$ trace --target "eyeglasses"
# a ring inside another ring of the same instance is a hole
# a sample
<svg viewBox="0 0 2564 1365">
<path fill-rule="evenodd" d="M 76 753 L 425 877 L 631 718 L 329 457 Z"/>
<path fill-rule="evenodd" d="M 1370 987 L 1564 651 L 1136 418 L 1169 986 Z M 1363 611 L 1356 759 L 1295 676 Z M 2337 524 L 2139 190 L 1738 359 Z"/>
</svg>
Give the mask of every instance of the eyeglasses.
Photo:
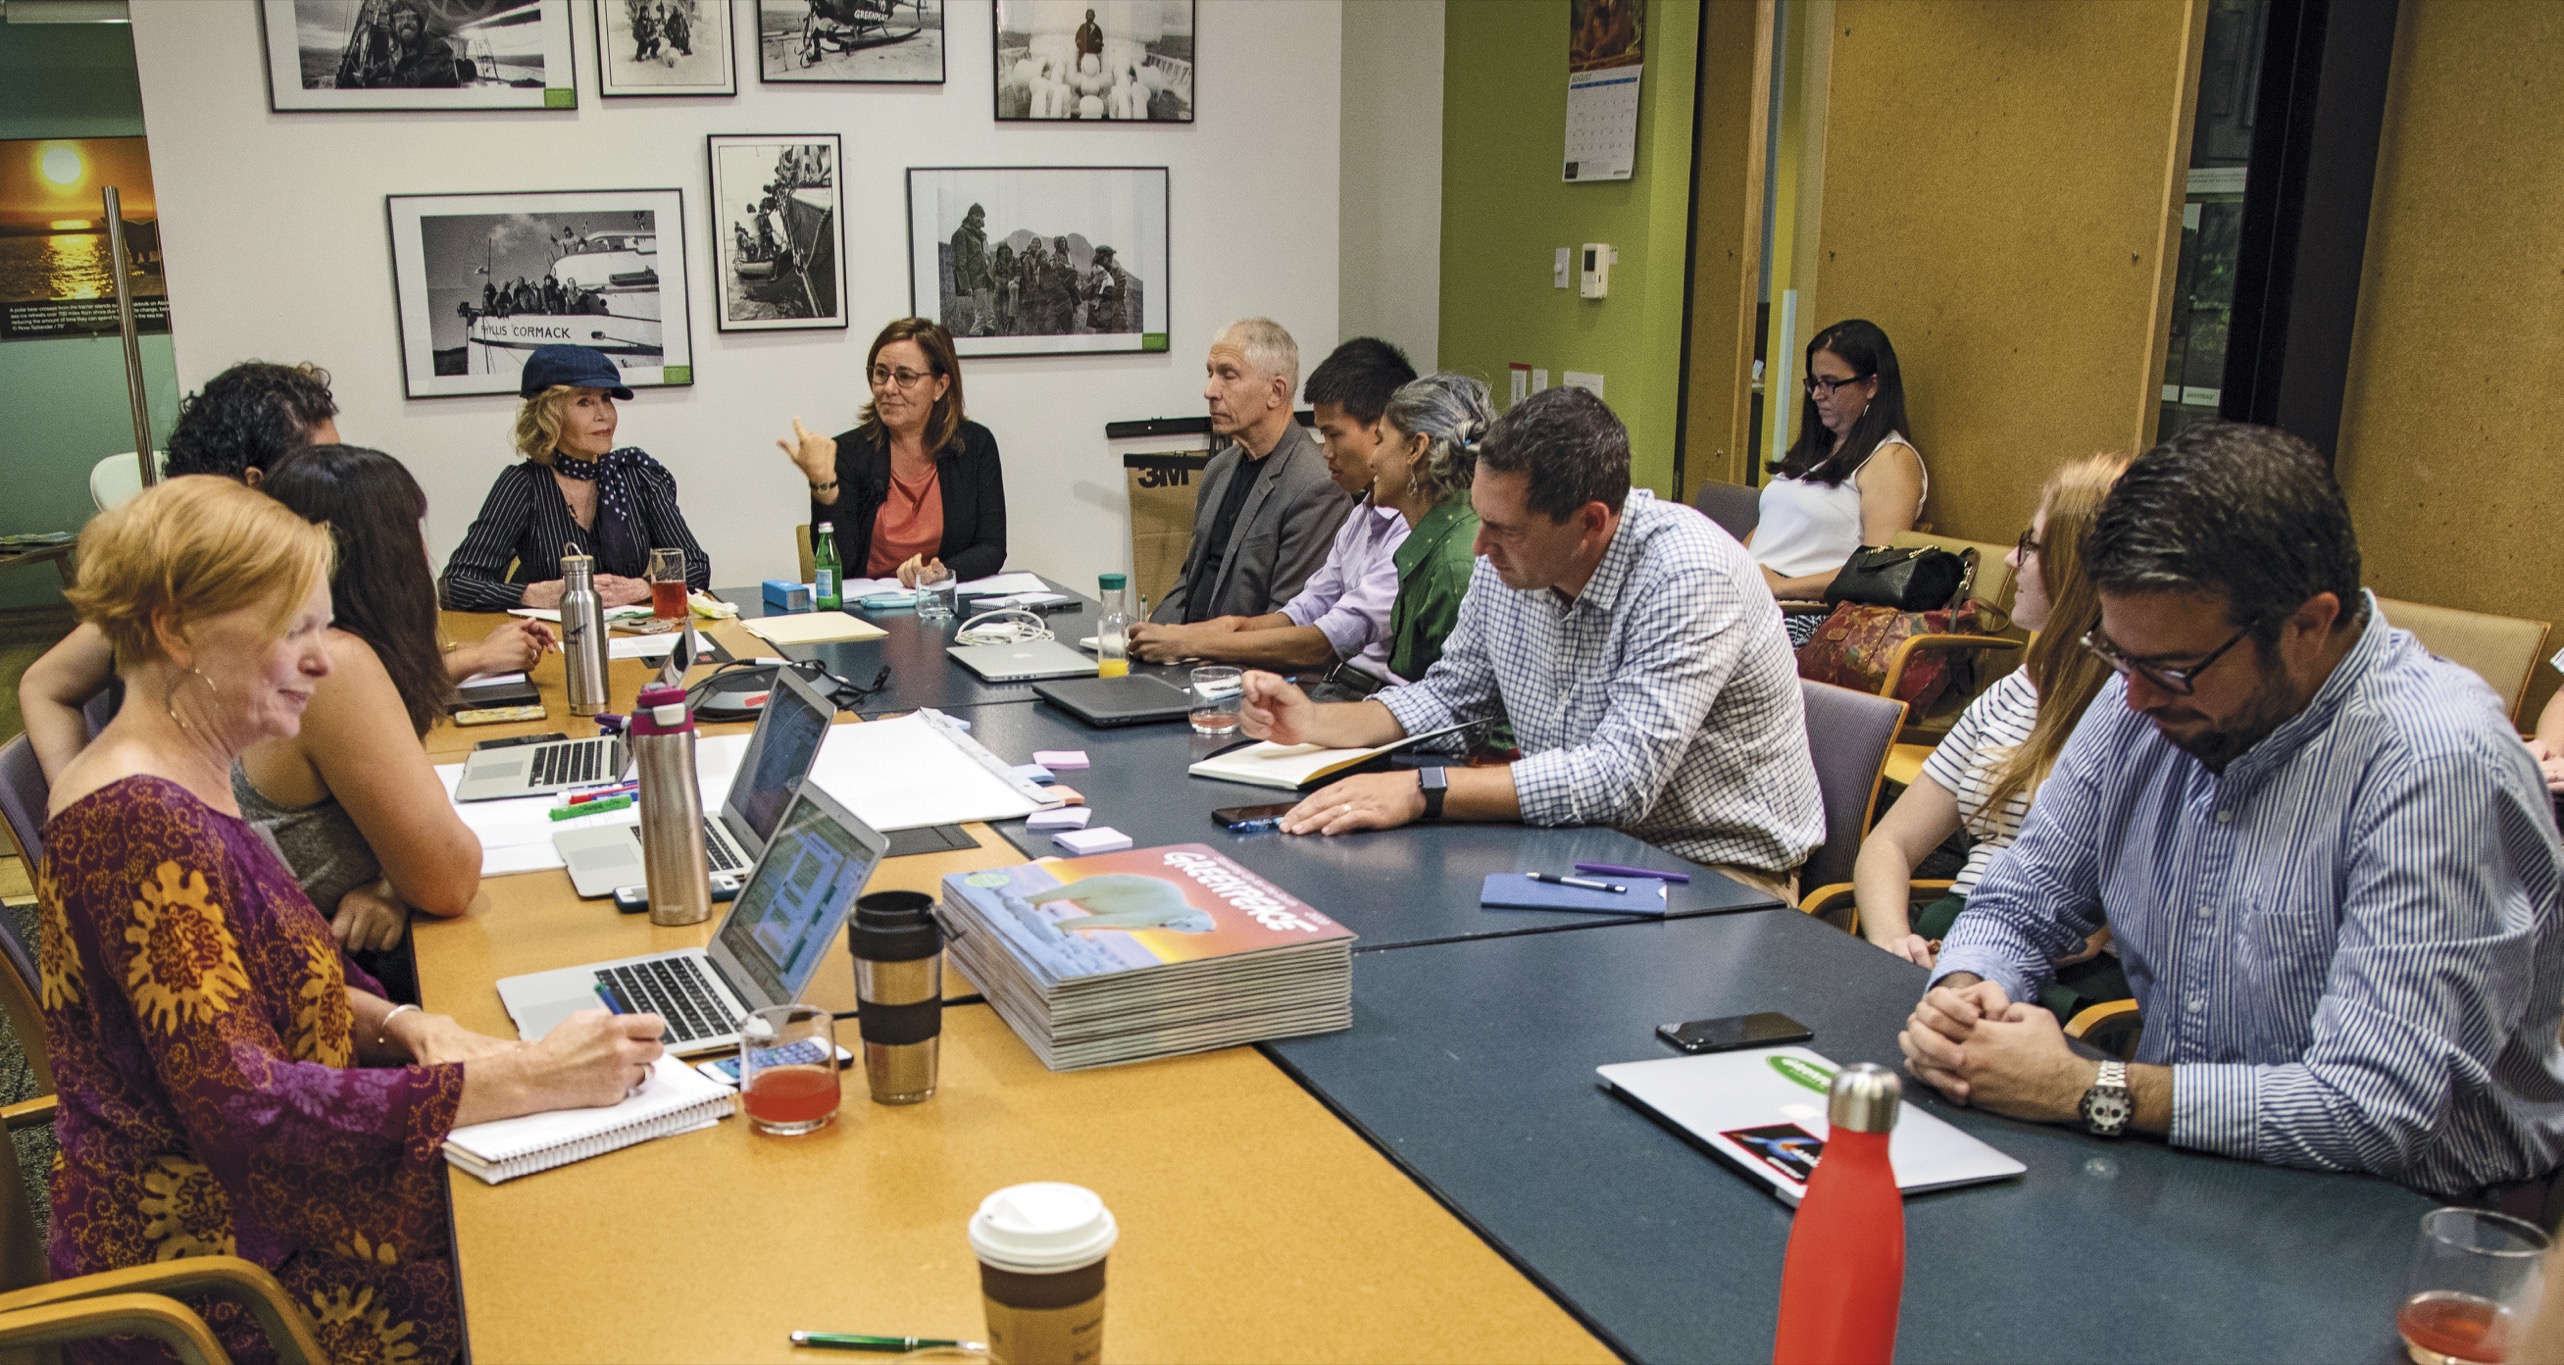
<svg viewBox="0 0 2564 1365">
<path fill-rule="evenodd" d="M 1810 374 L 1803 381 L 1803 386 L 1811 397 L 1817 396 L 1821 391 L 1823 395 L 1830 397 L 1836 390 L 1847 385 L 1863 382 L 1869 376 L 1856 376 L 1838 379 Z"/>
<path fill-rule="evenodd" d="M 2173 695 L 2188 696 L 2195 692 L 2196 679 L 2251 632 L 2253 626 L 2247 625 L 2193 665 L 2168 667 L 2132 656 L 2107 639 L 2097 625 L 2081 637 L 2080 644 L 2123 678 L 2132 674 Z"/>
<path fill-rule="evenodd" d="M 2043 545 L 2034 528 L 2025 528 L 2017 542 L 2015 551 L 2016 563 L 2025 563 L 2033 556 L 2041 552 Z"/>
<path fill-rule="evenodd" d="M 877 388 L 894 386 L 901 391 L 912 390 L 929 377 L 928 373 L 904 369 L 894 369 L 884 366 L 876 366 L 869 371 L 871 384 Z"/>
</svg>

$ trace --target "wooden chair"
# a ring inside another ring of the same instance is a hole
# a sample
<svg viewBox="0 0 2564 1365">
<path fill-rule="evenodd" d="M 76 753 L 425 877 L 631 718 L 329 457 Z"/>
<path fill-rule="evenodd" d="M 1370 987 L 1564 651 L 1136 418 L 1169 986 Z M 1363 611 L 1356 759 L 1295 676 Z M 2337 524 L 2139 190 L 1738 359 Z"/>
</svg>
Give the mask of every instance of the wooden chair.
<svg viewBox="0 0 2564 1365">
<path fill-rule="evenodd" d="M 1838 882 L 1819 887 L 1803 896 L 1799 907 L 1803 913 L 1819 917 L 1855 935 L 1860 933 L 1859 913 L 1852 882 Z M 1909 882 L 1908 890 L 1909 911 L 1930 904 L 1947 894 L 1954 884 L 1951 880 L 1922 879 Z"/>
<path fill-rule="evenodd" d="M 798 568 L 800 576 L 798 582 L 809 583 L 815 580 L 815 557 L 811 524 L 804 523 L 796 526 L 795 530 Z"/>
<path fill-rule="evenodd" d="M 2389 624 L 2412 633 L 2429 652 L 2477 672 L 2501 698 L 2515 724 L 2536 664 L 2543 658 L 2549 623 L 2379 597 L 2377 603 Z"/>
<path fill-rule="evenodd" d="M 2065 1033 L 2121 1060 L 2133 1060 L 2141 1036 L 2142 1024 L 2136 1000 L 2124 999 L 2092 1005 L 2080 1011 L 2064 1025 Z"/>
</svg>

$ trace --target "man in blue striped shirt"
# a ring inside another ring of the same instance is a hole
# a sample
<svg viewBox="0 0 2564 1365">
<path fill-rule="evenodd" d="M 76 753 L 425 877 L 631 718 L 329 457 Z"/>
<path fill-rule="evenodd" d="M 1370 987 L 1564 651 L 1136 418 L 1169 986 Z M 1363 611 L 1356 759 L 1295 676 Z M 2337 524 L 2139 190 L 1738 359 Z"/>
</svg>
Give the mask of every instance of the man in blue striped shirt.
<svg viewBox="0 0 2564 1365">
<path fill-rule="evenodd" d="M 2564 858 L 2537 768 L 2488 687 L 2384 622 L 2359 584 L 2359 556 L 2346 505 L 2326 465 L 2306 442 L 2270 428 L 2215 423 L 2183 431 L 2135 463 L 2104 504 L 2086 554 L 2103 618 L 2084 643 L 2121 675 L 2096 700 L 2035 800 L 2017 843 L 1994 861 L 1946 943 L 1934 981 L 1900 1038 L 1911 1072 L 1960 1102 L 2114 1136 L 2131 1127 L 2185 1146 L 2268 1163 L 2375 1173 L 2436 1194 L 2457 1196 L 2546 1176 L 2564 1159 L 2564 935 L 2557 927 Z M 2114 934 L 2145 1022 L 2135 1065 L 2079 1059 L 2048 1012 L 2025 1004 L 2057 959 L 2105 924 Z"/>
</svg>

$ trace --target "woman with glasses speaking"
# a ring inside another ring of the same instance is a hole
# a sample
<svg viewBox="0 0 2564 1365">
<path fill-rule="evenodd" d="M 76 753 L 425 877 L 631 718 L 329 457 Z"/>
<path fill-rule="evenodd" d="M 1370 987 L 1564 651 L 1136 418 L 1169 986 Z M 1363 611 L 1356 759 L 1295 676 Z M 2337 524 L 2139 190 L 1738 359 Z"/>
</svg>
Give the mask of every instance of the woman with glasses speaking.
<svg viewBox="0 0 2564 1365">
<path fill-rule="evenodd" d="M 963 581 L 998 573 L 1006 558 L 1006 510 L 998 446 L 989 430 L 965 417 L 958 358 L 947 330 L 932 321 L 911 317 L 892 321 L 872 342 L 865 368 L 871 395 L 857 427 L 831 438 L 815 434 L 794 418 L 792 439 L 778 442 L 810 484 L 812 525 L 831 523 L 848 576 L 895 577 L 906 587 L 946 569 Z"/>
<path fill-rule="evenodd" d="M 1777 598 L 1819 600 L 1844 564 L 1862 545 L 1885 545 L 1895 533 L 1911 529 L 1920 514 L 1929 484 L 1921 455 L 1902 432 L 1907 414 L 1895 352 L 1883 331 L 1868 321 L 1853 318 L 1824 328 L 1807 344 L 1805 397 L 1795 440 L 1761 493 L 1759 522 L 1747 545 Z M 1787 617 L 1792 644 L 1803 644 L 1823 619 L 1809 613 Z"/>
</svg>

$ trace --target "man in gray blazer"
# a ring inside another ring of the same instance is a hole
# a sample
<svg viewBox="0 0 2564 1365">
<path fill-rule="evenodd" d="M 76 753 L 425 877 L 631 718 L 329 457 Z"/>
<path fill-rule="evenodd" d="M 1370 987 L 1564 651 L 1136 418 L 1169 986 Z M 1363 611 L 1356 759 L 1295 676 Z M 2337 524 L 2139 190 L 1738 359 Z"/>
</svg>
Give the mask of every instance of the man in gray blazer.
<svg viewBox="0 0 2564 1365">
<path fill-rule="evenodd" d="M 1292 403 L 1298 380 L 1298 348 L 1287 331 L 1267 318 L 1247 318 L 1225 328 L 1210 348 L 1204 394 L 1214 434 L 1229 440 L 1208 462 L 1197 499 L 1193 537 L 1178 582 L 1150 618 L 1159 623 L 1189 624 L 1224 615 L 1255 616 L 1277 611 L 1295 596 L 1326 555 L 1353 502 L 1329 475 L 1318 440 L 1293 420 Z"/>
</svg>

